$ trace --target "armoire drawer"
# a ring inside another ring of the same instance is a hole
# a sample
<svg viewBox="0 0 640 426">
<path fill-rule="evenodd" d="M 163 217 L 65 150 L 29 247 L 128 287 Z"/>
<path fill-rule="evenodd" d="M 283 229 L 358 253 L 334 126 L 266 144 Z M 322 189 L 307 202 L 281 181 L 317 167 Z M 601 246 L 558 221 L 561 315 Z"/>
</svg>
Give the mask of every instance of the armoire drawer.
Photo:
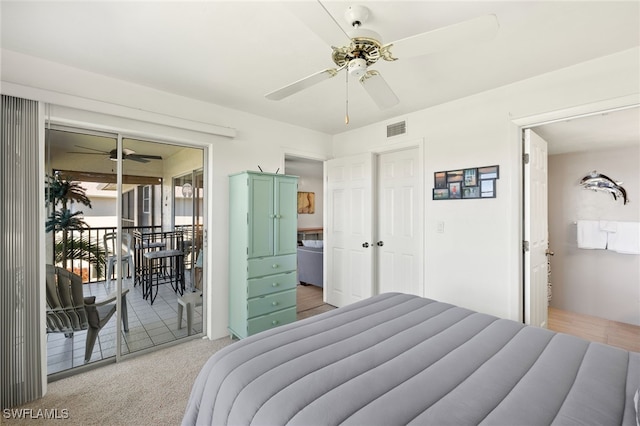
<svg viewBox="0 0 640 426">
<path fill-rule="evenodd" d="M 249 319 L 247 327 L 248 335 L 252 335 L 257 333 L 263 331 L 282 325 L 294 322 L 296 321 L 296 307 L 294 307 L 269 314 L 251 319 Z"/>
<path fill-rule="evenodd" d="M 292 255 L 276 256 L 248 259 L 248 277 L 252 278 L 282 273 L 296 270 L 297 267 L 296 262 L 296 254 L 290 254 Z"/>
<path fill-rule="evenodd" d="M 247 293 L 248 298 L 266 295 L 277 292 L 293 289 L 295 289 L 297 284 L 297 276 L 295 272 L 290 272 L 283 274 L 272 275 L 264 277 L 250 279 L 246 282 L 248 286 Z"/>
<path fill-rule="evenodd" d="M 296 306 L 296 289 L 290 290 L 273 294 L 254 298 L 248 300 L 248 318 L 256 317 L 287 308 Z"/>
</svg>

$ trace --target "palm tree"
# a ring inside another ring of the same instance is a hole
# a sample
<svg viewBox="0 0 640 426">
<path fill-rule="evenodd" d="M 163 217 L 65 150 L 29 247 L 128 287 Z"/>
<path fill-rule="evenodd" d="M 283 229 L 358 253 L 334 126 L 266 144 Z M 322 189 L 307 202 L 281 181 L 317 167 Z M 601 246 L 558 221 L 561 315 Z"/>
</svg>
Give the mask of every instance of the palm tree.
<svg viewBox="0 0 640 426">
<path fill-rule="evenodd" d="M 55 263 L 62 264 L 66 269 L 69 260 L 78 259 L 85 259 L 95 266 L 97 274 L 101 275 L 106 256 L 104 249 L 98 243 L 90 241 L 90 239 L 82 237 L 82 231 L 89 227 L 83 219 L 83 211 L 72 212 L 69 207 L 75 202 L 92 208 L 90 200 L 86 195 L 86 189 L 79 183 L 63 179 L 57 171 L 52 177 L 48 176 L 45 194 L 47 206 L 52 205 L 52 210 L 46 223 L 46 232 L 60 233 L 60 239 L 56 238 L 55 247 Z M 72 237 L 68 234 L 74 231 L 80 231 L 81 237 Z M 55 209 L 59 206 L 59 210 Z"/>
</svg>

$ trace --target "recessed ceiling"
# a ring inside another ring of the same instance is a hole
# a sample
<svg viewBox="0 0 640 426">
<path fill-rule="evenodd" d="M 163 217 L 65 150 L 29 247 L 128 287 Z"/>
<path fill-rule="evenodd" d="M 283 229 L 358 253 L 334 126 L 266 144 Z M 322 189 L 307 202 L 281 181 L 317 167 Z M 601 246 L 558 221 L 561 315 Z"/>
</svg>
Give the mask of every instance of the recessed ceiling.
<svg viewBox="0 0 640 426">
<path fill-rule="evenodd" d="M 266 100 L 264 94 L 328 67 L 334 67 L 326 35 L 319 29 L 328 16 L 318 2 L 226 1 L 176 2 L 153 1 L 137 2 L 49 1 L 1 1 L 1 47 L 6 49 L 184 96 L 212 103 L 331 134 L 390 119 L 418 110 L 593 59 L 636 47 L 640 44 L 640 1 L 362 1 L 370 10 L 370 17 L 364 26 L 378 32 L 387 42 L 494 13 L 500 25 L 497 35 L 490 41 L 417 57 L 401 57 L 395 62 L 380 61 L 375 66 L 399 98 L 399 104 L 381 112 L 355 79 L 348 82 L 350 125 L 344 125 L 346 92 L 345 73 L 280 101 Z M 342 1 L 321 2 L 344 29 L 349 28 L 343 14 L 349 3 Z M 302 8 L 304 13 L 292 13 L 292 3 Z"/>
</svg>

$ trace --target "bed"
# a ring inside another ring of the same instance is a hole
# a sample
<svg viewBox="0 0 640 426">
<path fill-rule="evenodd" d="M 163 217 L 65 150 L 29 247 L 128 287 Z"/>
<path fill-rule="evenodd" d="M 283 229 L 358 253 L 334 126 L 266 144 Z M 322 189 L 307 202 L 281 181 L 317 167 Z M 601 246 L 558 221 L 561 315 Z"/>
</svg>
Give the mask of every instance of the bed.
<svg viewBox="0 0 640 426">
<path fill-rule="evenodd" d="M 637 391 L 640 385 L 640 354 L 476 312 L 433 300 L 399 293 L 386 293 L 326 313 L 264 332 L 234 343 L 215 353 L 203 367 L 194 383 L 182 424 L 255 425 L 428 425 L 637 425 Z"/>
</svg>

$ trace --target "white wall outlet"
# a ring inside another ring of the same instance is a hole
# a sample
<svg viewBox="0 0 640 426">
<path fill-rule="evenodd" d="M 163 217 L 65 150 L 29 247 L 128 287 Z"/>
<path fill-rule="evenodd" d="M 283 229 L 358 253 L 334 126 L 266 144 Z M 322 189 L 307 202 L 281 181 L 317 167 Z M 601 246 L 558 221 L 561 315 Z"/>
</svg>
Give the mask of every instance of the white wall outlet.
<svg viewBox="0 0 640 426">
<path fill-rule="evenodd" d="M 444 233 L 445 223 L 442 221 L 441 221 L 437 223 L 437 233 Z"/>
</svg>

